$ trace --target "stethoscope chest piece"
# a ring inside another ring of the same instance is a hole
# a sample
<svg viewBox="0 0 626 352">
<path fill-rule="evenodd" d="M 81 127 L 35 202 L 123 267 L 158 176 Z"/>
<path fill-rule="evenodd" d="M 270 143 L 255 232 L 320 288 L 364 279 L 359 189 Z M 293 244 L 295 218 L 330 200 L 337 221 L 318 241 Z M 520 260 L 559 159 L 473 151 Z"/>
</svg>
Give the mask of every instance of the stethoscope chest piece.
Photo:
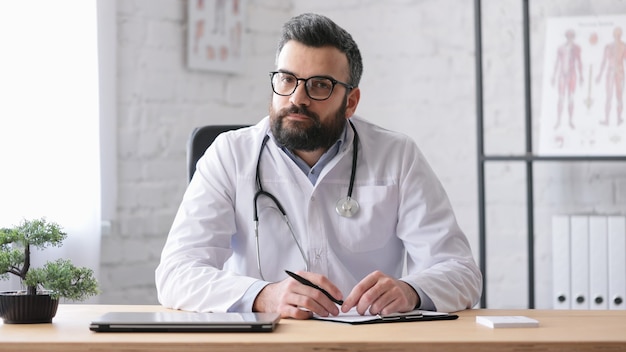
<svg viewBox="0 0 626 352">
<path fill-rule="evenodd" d="M 351 217 L 357 213 L 360 208 L 358 202 L 349 196 L 342 198 L 337 202 L 336 206 L 336 210 L 339 215 L 347 218 Z"/>
</svg>

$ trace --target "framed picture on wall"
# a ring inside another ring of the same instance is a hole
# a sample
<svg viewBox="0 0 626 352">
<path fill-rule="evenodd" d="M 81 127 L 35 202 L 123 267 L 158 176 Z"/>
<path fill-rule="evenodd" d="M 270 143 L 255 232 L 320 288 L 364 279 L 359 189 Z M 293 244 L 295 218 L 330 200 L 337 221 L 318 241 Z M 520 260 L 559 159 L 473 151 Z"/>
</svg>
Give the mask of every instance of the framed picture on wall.
<svg viewBox="0 0 626 352">
<path fill-rule="evenodd" d="M 626 15 L 607 15 L 605 16 L 557 17 L 547 18 L 541 116 L 540 121 L 540 155 L 626 155 L 626 117 L 624 112 L 626 59 Z"/>
<path fill-rule="evenodd" d="M 243 62 L 243 41 L 245 25 L 245 0 L 188 0 L 187 62 L 190 69 L 194 69 L 230 73 L 236 73 L 241 69 Z"/>
</svg>

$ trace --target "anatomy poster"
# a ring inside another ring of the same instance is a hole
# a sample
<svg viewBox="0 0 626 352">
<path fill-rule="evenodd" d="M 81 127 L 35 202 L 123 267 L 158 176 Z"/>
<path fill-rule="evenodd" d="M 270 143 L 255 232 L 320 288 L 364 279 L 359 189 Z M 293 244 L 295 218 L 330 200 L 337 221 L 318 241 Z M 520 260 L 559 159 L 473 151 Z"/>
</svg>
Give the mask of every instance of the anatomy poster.
<svg viewBox="0 0 626 352">
<path fill-rule="evenodd" d="M 188 0 L 188 28 L 187 59 L 189 68 L 233 73 L 240 70 L 243 60 L 242 49 L 243 45 L 245 0 Z"/>
<path fill-rule="evenodd" d="M 626 119 L 624 111 L 624 95 L 626 56 L 626 16 L 595 16 L 591 17 L 567 17 L 547 19 L 546 28 L 545 55 L 543 72 L 539 154 L 544 155 L 626 155 Z"/>
</svg>

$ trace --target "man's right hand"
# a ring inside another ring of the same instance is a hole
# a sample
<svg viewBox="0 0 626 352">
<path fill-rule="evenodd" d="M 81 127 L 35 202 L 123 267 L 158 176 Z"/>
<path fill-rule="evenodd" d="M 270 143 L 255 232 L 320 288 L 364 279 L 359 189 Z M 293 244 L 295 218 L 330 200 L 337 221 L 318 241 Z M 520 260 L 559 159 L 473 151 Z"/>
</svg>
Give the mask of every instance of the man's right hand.
<svg viewBox="0 0 626 352">
<path fill-rule="evenodd" d="M 267 285 L 260 291 L 253 304 L 253 311 L 258 312 L 279 312 L 283 318 L 308 319 L 312 317 L 314 313 L 320 316 L 339 315 L 339 307 L 320 291 L 316 289 L 302 284 L 291 278 L 285 280 Z M 326 290 L 335 298 L 342 299 L 342 293 L 329 279 L 322 275 L 308 272 L 298 272 L 298 274 Z"/>
</svg>

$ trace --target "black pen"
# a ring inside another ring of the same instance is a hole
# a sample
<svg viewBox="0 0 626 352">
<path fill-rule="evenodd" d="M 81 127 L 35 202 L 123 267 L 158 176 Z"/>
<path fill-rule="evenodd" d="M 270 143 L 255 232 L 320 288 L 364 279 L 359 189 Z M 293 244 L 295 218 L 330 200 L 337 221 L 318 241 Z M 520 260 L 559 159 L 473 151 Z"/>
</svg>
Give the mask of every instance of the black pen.
<svg viewBox="0 0 626 352">
<path fill-rule="evenodd" d="M 336 304 L 343 305 L 343 301 L 335 299 L 332 295 L 322 288 L 301 276 L 287 270 L 285 270 L 286 273 L 297 281 L 302 284 L 316 289 L 320 291 Z"/>
</svg>

